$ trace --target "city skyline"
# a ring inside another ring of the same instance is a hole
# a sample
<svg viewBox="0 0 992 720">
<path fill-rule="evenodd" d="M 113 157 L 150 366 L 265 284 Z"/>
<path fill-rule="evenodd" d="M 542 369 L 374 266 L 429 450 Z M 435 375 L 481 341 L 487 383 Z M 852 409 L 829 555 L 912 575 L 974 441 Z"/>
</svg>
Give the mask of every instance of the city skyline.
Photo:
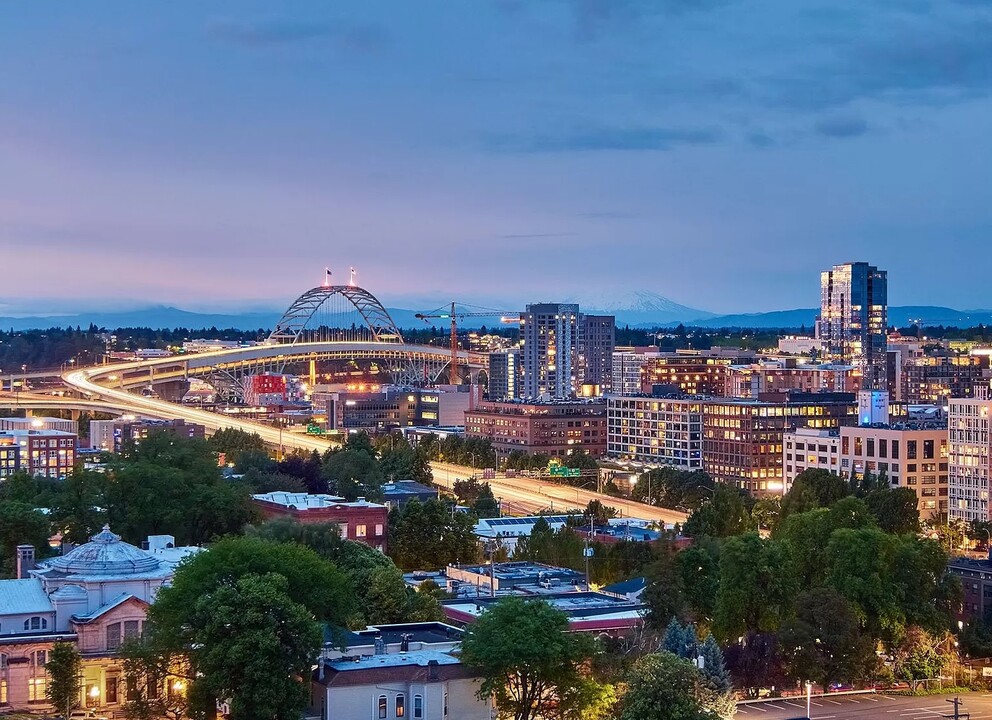
<svg viewBox="0 0 992 720">
<path fill-rule="evenodd" d="M 327 264 L 359 267 L 361 282 L 393 305 L 422 308 L 440 299 L 566 301 L 593 285 L 606 296 L 640 288 L 710 312 L 750 312 L 816 306 L 815 274 L 834 263 L 865 259 L 891 271 L 891 303 L 987 308 L 981 270 L 992 258 L 985 193 L 992 171 L 983 119 L 989 110 L 990 10 L 970 2 L 897 2 L 840 9 L 831 3 L 550 0 L 539 3 L 496 0 L 452 6 L 369 3 L 330 6 L 314 3 L 169 4 L 138 11 L 122 2 L 53 11 L 38 5 L 0 9 L 0 64 L 18 69 L 0 80 L 5 105 L 1 116 L 0 231 L 11 266 L 44 263 L 46 283 L 25 272 L 6 278 L 5 299 L 148 300 L 185 307 L 230 308 L 292 298 Z"/>
</svg>

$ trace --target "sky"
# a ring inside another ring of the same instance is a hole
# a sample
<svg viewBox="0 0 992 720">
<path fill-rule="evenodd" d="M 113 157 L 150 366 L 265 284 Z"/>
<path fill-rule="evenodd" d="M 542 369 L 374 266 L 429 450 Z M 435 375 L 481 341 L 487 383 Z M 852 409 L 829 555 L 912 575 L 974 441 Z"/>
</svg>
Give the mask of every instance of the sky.
<svg viewBox="0 0 992 720">
<path fill-rule="evenodd" d="M 276 308 L 322 280 L 325 265 L 344 281 L 353 265 L 361 284 L 392 306 L 431 308 L 450 298 L 500 307 L 528 301 L 624 297 L 643 289 L 713 313 L 750 312 L 818 305 L 819 271 L 841 261 L 866 260 L 889 271 L 889 302 L 989 309 L 988 270 L 992 257 L 992 0 L 420 0 L 85 2 L 0 3 L 0 310 L 108 309 L 155 302 L 196 310 Z"/>
</svg>

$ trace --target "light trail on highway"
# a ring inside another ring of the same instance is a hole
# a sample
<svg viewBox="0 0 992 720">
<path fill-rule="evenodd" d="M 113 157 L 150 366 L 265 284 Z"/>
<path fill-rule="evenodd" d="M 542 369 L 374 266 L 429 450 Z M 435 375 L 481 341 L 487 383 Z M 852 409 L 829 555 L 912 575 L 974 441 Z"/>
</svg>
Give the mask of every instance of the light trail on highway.
<svg viewBox="0 0 992 720">
<path fill-rule="evenodd" d="M 200 424 L 212 432 L 230 428 L 258 434 L 268 445 L 283 449 L 324 452 L 331 448 L 331 442 L 325 438 L 293 433 L 252 421 L 234 418 L 156 398 L 138 396 L 124 390 L 103 385 L 97 380 L 118 377 L 123 367 L 110 365 L 74 370 L 63 375 L 63 381 L 72 388 L 90 397 L 87 403 L 104 403 L 115 409 L 129 414 L 178 419 Z M 531 478 L 498 476 L 487 480 L 495 494 L 511 507 L 526 512 L 536 513 L 546 509 L 558 511 L 583 510 L 593 499 L 615 508 L 624 516 L 671 524 L 686 522 L 686 514 L 625 499 Z M 456 479 L 465 479 L 482 471 L 468 467 L 431 462 L 435 483 L 451 490 Z M 141 363 L 127 363 L 132 368 Z M 70 399 L 52 397 L 53 401 Z M 157 364 L 162 361 L 147 361 Z"/>
</svg>

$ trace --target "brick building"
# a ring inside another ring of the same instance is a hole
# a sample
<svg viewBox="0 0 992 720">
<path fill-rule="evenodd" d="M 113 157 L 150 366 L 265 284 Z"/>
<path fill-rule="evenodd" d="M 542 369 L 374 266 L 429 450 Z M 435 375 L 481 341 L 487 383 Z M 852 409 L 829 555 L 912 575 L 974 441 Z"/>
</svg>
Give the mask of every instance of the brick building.
<svg viewBox="0 0 992 720">
<path fill-rule="evenodd" d="M 9 448 L 0 454 L 0 475 L 12 473 L 5 472 L 12 467 L 36 476 L 55 478 L 63 478 L 71 472 L 76 460 L 76 450 L 78 438 L 76 434 L 52 430 L 8 430 L 0 432 L 0 447 Z M 17 446 L 16 455 L 10 448 Z"/>
<path fill-rule="evenodd" d="M 602 402 L 562 402 L 539 403 L 519 402 L 486 402 L 465 413 L 465 436 L 490 440 L 497 453 L 503 456 L 517 449 L 529 454 L 543 454 L 553 457 L 564 457 L 576 450 L 582 450 L 595 457 L 605 454 L 607 447 L 606 403 Z"/>
<path fill-rule="evenodd" d="M 332 495 L 282 492 L 273 492 L 264 494 L 253 495 L 253 500 L 266 520 L 276 518 L 291 518 L 301 523 L 338 523 L 342 538 L 365 544 L 385 552 L 387 543 L 387 523 L 388 509 L 386 505 L 367 502 L 363 497 L 355 502 L 348 502 L 343 498 Z"/>
</svg>

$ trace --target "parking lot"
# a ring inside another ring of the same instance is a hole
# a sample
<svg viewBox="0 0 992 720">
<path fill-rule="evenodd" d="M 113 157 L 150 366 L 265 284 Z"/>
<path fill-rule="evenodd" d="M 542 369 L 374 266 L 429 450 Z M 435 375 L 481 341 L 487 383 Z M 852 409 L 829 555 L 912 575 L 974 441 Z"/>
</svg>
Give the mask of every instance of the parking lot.
<svg viewBox="0 0 992 720">
<path fill-rule="evenodd" d="M 877 694 L 858 694 L 827 697 L 813 697 L 811 707 L 812 720 L 878 719 L 897 720 L 935 720 L 939 718 L 953 717 L 953 705 L 947 701 L 953 696 L 906 697 Z M 783 720 L 806 717 L 806 698 L 789 698 L 739 705 L 736 720 Z M 963 718 L 968 714 L 971 720 L 992 720 L 992 694 L 962 694 L 960 710 Z"/>
</svg>

